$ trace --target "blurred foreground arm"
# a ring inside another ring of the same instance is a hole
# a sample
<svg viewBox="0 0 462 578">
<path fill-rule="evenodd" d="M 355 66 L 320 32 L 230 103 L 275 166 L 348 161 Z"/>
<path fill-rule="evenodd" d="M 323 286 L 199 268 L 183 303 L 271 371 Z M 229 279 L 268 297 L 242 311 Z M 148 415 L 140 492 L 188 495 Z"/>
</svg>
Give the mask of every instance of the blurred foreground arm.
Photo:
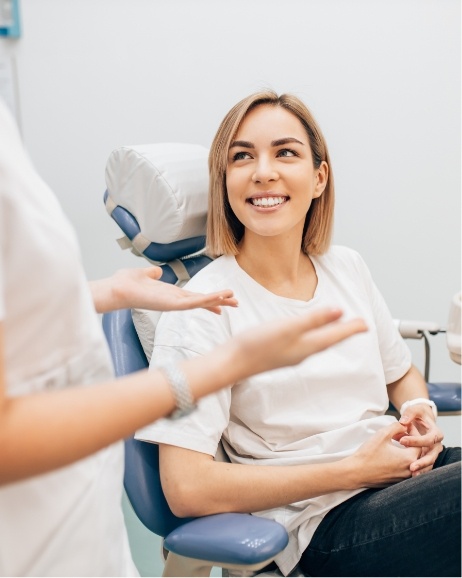
<svg viewBox="0 0 462 578">
<path fill-rule="evenodd" d="M 6 396 L 6 375 L 3 356 L 3 330 L 0 322 L 0 483 L 6 483 L 61 467 L 82 458 L 132 434 L 136 430 L 175 410 L 174 399 L 166 379 L 161 371 L 142 371 L 120 379 L 90 387 L 74 387 L 57 391 L 50 391 L 13 398 Z M 190 360 L 181 364 L 195 400 L 253 374 L 300 362 L 306 357 L 367 328 L 361 320 L 340 322 L 341 311 L 321 310 L 296 319 L 265 325 L 236 337 L 202 357 Z"/>
</svg>

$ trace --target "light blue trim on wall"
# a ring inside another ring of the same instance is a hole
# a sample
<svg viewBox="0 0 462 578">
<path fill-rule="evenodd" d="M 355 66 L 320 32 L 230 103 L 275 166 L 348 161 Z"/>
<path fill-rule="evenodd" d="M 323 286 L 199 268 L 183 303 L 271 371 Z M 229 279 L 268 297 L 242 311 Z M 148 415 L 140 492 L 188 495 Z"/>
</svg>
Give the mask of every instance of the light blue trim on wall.
<svg viewBox="0 0 462 578">
<path fill-rule="evenodd" d="M 19 0 L 1 0 L 6 9 L 11 12 L 11 22 L 8 26 L 4 27 L 0 27 L 0 36 L 11 38 L 19 38 L 21 35 L 20 17 L 19 10 Z"/>
</svg>

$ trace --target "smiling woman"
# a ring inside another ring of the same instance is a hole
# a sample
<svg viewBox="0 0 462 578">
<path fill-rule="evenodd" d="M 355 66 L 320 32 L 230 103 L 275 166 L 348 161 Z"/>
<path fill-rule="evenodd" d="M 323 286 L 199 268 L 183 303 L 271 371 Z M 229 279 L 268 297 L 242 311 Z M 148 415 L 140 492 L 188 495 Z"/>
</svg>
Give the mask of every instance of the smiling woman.
<svg viewBox="0 0 462 578">
<path fill-rule="evenodd" d="M 238 129 L 235 140 L 230 144 L 226 174 L 227 200 L 232 211 L 245 229 L 245 234 L 239 241 L 239 252 L 235 257 L 240 266 L 250 274 L 252 267 L 247 257 L 254 253 L 252 248 L 257 242 L 259 257 L 265 259 L 273 257 L 276 251 L 292 255 L 299 262 L 298 266 L 305 269 L 309 277 L 297 276 L 299 283 L 292 294 L 307 298 L 312 297 L 316 284 L 316 275 L 308 255 L 300 252 L 300 243 L 312 202 L 323 194 L 328 180 L 328 164 L 323 160 L 315 167 L 307 132 L 297 117 L 283 107 L 262 104 L 249 112 Z M 265 283 L 256 272 L 253 276 L 268 289 L 277 292 L 268 279 Z M 311 287 L 310 295 L 306 295 L 307 287 Z M 259 242 L 259 237 L 264 237 L 264 243 Z"/>
<path fill-rule="evenodd" d="M 460 448 L 442 448 L 443 435 L 435 423 L 424 380 L 411 363 L 411 357 L 363 260 L 353 249 L 331 245 L 334 199 L 333 173 L 325 140 L 309 109 L 294 96 L 262 92 L 243 99 L 226 115 L 213 141 L 209 157 L 210 179 L 207 248 L 217 258 L 187 283 L 190 291 L 216 291 L 229 286 L 239 300 L 239 308 L 225 309 L 220 316 L 207 317 L 200 311 L 166 313 L 158 323 L 151 363 L 175 362 L 204 354 L 233 335 L 246 332 L 263 320 L 277 319 L 285 323 L 321 305 L 340 307 L 348 319 L 363 318 L 370 329 L 288 370 L 269 371 L 260 376 L 234 382 L 234 387 L 200 400 L 196 414 L 184 418 L 180 432 L 164 421 L 138 432 L 138 438 L 160 444 L 161 481 L 172 511 L 180 516 L 199 516 L 222 512 L 249 512 L 280 521 L 289 533 L 289 546 L 274 560 L 284 576 L 290 574 L 298 564 L 308 576 L 383 576 L 385 567 L 389 576 L 457 576 L 460 570 Z M 231 464 L 213 460 L 221 440 Z M 390 402 L 403 409 L 402 421 L 386 414 Z"/>
<path fill-rule="evenodd" d="M 313 173 L 313 177 L 319 179 L 318 188 L 313 185 L 311 210 L 306 214 L 304 242 L 305 251 L 314 254 L 321 254 L 329 246 L 332 233 L 334 201 L 333 174 L 329 171 L 330 160 L 326 142 L 312 114 L 300 100 L 290 95 L 276 96 L 272 91 L 250 96 L 239 103 L 231 110 L 220 125 L 211 148 L 210 159 L 210 181 L 209 214 L 207 238 L 209 252 L 213 255 L 238 254 L 237 246 L 243 235 L 242 223 L 236 219 L 228 198 L 229 184 L 235 173 L 234 168 L 242 168 L 242 178 L 252 171 L 251 176 L 255 186 L 250 198 L 269 198 L 274 195 L 259 195 L 258 193 L 271 191 L 274 176 L 264 173 L 273 170 L 278 178 L 280 168 L 286 167 L 285 172 L 294 177 L 308 167 Z M 223 226 L 223 219 L 227 219 L 231 230 Z M 248 137 L 251 131 L 256 127 L 255 138 Z M 308 221 L 314 221 L 315 227 L 308 227 Z M 283 197 L 288 199 L 286 190 Z M 301 186 L 308 187 L 306 182 Z"/>
</svg>

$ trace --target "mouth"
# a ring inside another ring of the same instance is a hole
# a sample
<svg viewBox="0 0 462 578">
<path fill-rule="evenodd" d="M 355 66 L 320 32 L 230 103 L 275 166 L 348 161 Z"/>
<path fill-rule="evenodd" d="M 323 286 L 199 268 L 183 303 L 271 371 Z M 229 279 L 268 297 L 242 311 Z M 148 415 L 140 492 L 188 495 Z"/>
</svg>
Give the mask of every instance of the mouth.
<svg viewBox="0 0 462 578">
<path fill-rule="evenodd" d="M 279 206 L 285 203 L 289 200 L 289 196 L 287 196 L 259 195 L 261 196 L 249 197 L 246 201 L 254 206 L 259 207 L 274 207 Z"/>
</svg>

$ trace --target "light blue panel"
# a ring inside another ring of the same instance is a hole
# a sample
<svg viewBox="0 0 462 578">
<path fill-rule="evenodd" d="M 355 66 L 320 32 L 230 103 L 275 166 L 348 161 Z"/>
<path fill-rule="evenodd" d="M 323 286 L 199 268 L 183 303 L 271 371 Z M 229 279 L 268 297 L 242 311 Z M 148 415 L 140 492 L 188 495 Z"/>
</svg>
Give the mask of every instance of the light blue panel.
<svg viewBox="0 0 462 578">
<path fill-rule="evenodd" d="M 19 38 L 21 34 L 20 22 L 19 9 L 19 0 L 3 0 L 3 6 L 0 7 L 11 16 L 11 22 L 8 26 L 4 27 L 0 27 L 0 36 L 5 36 L 11 38 Z"/>
<path fill-rule="evenodd" d="M 163 562 L 161 558 L 161 538 L 148 530 L 144 526 L 137 518 L 124 492 L 122 503 L 132 556 L 135 563 L 141 576 L 162 576 L 163 566 Z"/>
</svg>

